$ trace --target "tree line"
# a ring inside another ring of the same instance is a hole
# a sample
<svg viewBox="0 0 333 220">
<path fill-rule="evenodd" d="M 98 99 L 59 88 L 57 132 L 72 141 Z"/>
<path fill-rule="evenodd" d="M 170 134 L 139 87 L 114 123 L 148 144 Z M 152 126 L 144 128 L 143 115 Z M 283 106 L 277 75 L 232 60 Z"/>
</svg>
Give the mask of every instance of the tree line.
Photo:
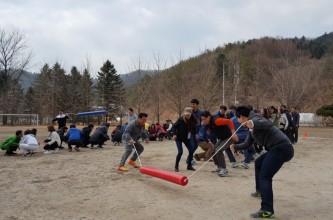
<svg viewBox="0 0 333 220">
<path fill-rule="evenodd" d="M 137 83 L 125 87 L 111 60 L 105 61 L 98 72 L 95 85 L 88 63 L 82 71 L 73 65 L 68 74 L 58 62 L 50 66 L 46 63 L 37 75 L 36 83 L 24 93 L 19 82 L 21 71 L 25 70 L 31 60 L 31 54 L 25 43 L 24 34 L 17 30 L 11 31 L 0 29 L 0 110 L 4 113 L 21 113 L 26 110 L 36 113 L 43 117 L 54 117 L 60 109 L 74 113 L 93 110 L 93 107 L 100 106 L 115 116 L 122 116 L 128 107 L 132 107 L 138 112 L 147 112 L 151 121 L 160 122 L 167 118 L 174 119 L 179 116 L 192 98 L 199 98 L 201 109 L 216 111 L 221 104 L 229 105 L 249 104 L 257 109 L 265 106 L 283 104 L 291 107 L 296 106 L 304 110 L 313 112 L 320 106 L 330 102 L 333 94 L 333 62 L 332 49 L 329 42 L 332 42 L 333 34 L 326 34 L 316 40 L 308 40 L 304 38 L 285 39 L 265 38 L 227 44 L 212 50 L 206 50 L 197 56 L 185 59 L 181 50 L 176 57 L 170 58 L 172 65 L 166 69 L 166 58 L 158 54 L 154 54 L 152 64 L 143 63 L 140 57 L 134 61 L 133 70 L 140 72 L 148 69 L 155 71 L 154 75 L 142 77 Z"/>
</svg>

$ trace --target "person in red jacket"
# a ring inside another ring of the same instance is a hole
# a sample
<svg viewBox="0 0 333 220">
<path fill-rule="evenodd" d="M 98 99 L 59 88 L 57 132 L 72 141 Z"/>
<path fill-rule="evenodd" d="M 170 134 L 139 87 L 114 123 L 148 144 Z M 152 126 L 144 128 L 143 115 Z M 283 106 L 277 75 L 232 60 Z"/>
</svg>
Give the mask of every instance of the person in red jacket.
<svg viewBox="0 0 333 220">
<path fill-rule="evenodd" d="M 218 152 L 213 158 L 214 162 L 217 167 L 218 176 L 222 177 L 227 176 L 228 172 L 226 168 L 226 164 L 223 152 L 226 148 L 230 147 L 231 141 L 228 140 L 231 136 L 233 140 L 237 142 L 238 138 L 236 134 L 232 134 L 235 132 L 234 127 L 232 120 L 224 118 L 217 117 L 213 117 L 210 113 L 209 111 L 203 111 L 201 114 L 201 118 L 202 122 L 208 126 L 211 132 L 213 132 L 218 141 L 217 142 L 214 146 L 213 149 L 213 153 Z"/>
</svg>

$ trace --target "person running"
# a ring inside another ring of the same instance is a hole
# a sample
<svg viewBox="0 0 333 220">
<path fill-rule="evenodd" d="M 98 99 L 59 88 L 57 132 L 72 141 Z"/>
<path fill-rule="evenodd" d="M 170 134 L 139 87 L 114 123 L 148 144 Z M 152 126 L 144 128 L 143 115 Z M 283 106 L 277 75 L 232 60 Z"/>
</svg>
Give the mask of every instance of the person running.
<svg viewBox="0 0 333 220">
<path fill-rule="evenodd" d="M 131 154 L 134 146 L 137 152 L 134 152 L 131 158 L 128 163 L 131 166 L 135 168 L 139 168 L 139 166 L 135 162 L 139 155 L 144 151 L 144 147 L 142 145 L 139 140 L 141 136 L 141 133 L 145 126 L 146 121 L 148 116 L 146 113 L 139 113 L 138 118 L 128 124 L 124 133 L 122 137 L 122 139 L 125 144 L 125 151 L 117 168 L 120 171 L 126 172 L 129 170 L 128 169 L 125 165 L 125 163 L 128 158 Z M 147 144 L 149 142 L 148 137 L 145 141 L 146 141 Z"/>
<path fill-rule="evenodd" d="M 202 122 L 208 126 L 210 130 L 214 133 L 218 141 L 217 142 L 214 146 L 213 149 L 213 154 L 216 153 L 214 157 L 213 158 L 214 162 L 217 167 L 216 171 L 218 174 L 218 176 L 223 177 L 228 175 L 228 171 L 226 168 L 226 164 L 224 156 L 223 151 L 224 150 L 230 146 L 230 142 L 229 140 L 230 136 L 236 143 L 238 140 L 238 138 L 236 134 L 231 134 L 235 132 L 233 123 L 230 119 L 215 117 L 211 116 L 210 112 L 209 111 L 205 111 L 201 113 L 201 118 Z"/>
<path fill-rule="evenodd" d="M 294 155 L 294 149 L 289 139 L 282 131 L 275 127 L 271 121 L 267 120 L 261 115 L 256 113 L 246 106 L 239 106 L 236 110 L 236 115 L 240 124 L 244 124 L 245 127 L 249 128 L 249 134 L 246 139 L 242 144 L 234 144 L 229 147 L 233 150 L 239 150 L 244 149 L 251 145 L 255 141 L 260 145 L 265 147 L 267 152 L 258 157 L 255 161 L 255 174 L 256 192 L 250 194 L 254 197 L 261 197 L 261 209 L 257 212 L 250 215 L 253 218 L 274 218 L 273 198 L 272 181 L 273 176 L 278 172 L 284 163 L 291 160 Z"/>
<path fill-rule="evenodd" d="M 187 161 L 192 161 L 193 159 L 194 148 L 193 147 L 193 142 L 191 141 L 191 137 L 194 133 L 197 136 L 196 128 L 197 122 L 192 113 L 192 108 L 190 107 L 186 107 L 183 112 L 183 114 L 174 124 L 172 128 L 173 135 L 174 133 L 173 139 L 176 143 L 177 149 L 178 149 L 178 153 L 176 157 L 175 168 L 175 172 L 179 172 L 179 163 L 181 159 L 183 153 L 183 149 L 182 144 L 184 143 L 186 147 L 188 150 L 188 154 Z M 191 163 L 187 163 L 187 170 L 190 170 L 195 171 Z"/>
<path fill-rule="evenodd" d="M 11 156 L 17 154 L 13 151 L 16 151 L 19 146 L 19 143 L 22 137 L 23 137 L 23 133 L 22 130 L 17 130 L 15 134 L 16 135 L 11 136 L 6 139 L 1 143 L 0 142 L 0 147 L 2 150 L 6 150 L 6 151 L 4 155 L 7 156 Z"/>
<path fill-rule="evenodd" d="M 33 134 L 32 130 L 31 130 L 27 129 L 29 130 L 24 131 L 24 135 L 19 144 L 19 148 L 23 151 L 23 156 L 31 156 L 33 153 L 33 151 L 38 149 L 39 148 L 39 144 L 35 136 L 35 134 Z"/>
</svg>

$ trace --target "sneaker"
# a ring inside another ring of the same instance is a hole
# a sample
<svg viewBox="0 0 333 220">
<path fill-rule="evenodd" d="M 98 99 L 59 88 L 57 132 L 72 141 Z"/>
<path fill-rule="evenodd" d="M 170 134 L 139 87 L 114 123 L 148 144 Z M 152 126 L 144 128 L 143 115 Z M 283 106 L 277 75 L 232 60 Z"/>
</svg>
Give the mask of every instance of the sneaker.
<svg viewBox="0 0 333 220">
<path fill-rule="evenodd" d="M 200 159 L 198 155 L 199 154 L 194 154 L 194 159 L 198 161 L 200 161 Z"/>
<path fill-rule="evenodd" d="M 30 157 L 32 154 L 32 152 L 28 152 L 22 155 L 23 156 L 26 157 L 24 156 Z"/>
<path fill-rule="evenodd" d="M 220 168 L 222 169 L 218 172 L 218 176 L 223 177 L 227 176 L 228 174 L 228 170 L 225 168 Z"/>
<path fill-rule="evenodd" d="M 238 167 L 238 163 L 236 162 L 232 162 L 231 165 L 232 168 L 237 168 Z"/>
<path fill-rule="evenodd" d="M 74 149 L 79 152 L 81 150 L 77 147 L 74 148 Z"/>
<path fill-rule="evenodd" d="M 243 162 L 240 164 L 242 168 L 243 167 L 245 169 L 249 169 L 250 167 L 248 163 L 244 162 Z"/>
<path fill-rule="evenodd" d="M 196 160 L 192 160 L 191 163 L 191 165 L 195 165 L 196 164 Z M 188 164 L 188 160 L 186 160 L 186 164 Z"/>
<path fill-rule="evenodd" d="M 55 148 L 57 149 L 53 150 L 53 154 L 54 153 L 59 151 L 59 148 Z"/>
<path fill-rule="evenodd" d="M 250 213 L 250 217 L 255 218 L 263 218 L 274 219 L 275 217 L 273 212 L 266 211 L 260 210 L 258 212 L 251 214 Z"/>
<path fill-rule="evenodd" d="M 221 169 L 222 168 L 215 168 L 217 169 L 210 172 L 214 173 L 219 173 Z"/>
<path fill-rule="evenodd" d="M 125 172 L 129 171 L 128 170 L 128 168 L 124 166 L 118 166 L 117 170 Z"/>
<path fill-rule="evenodd" d="M 52 154 L 53 152 L 53 150 L 48 150 L 43 152 L 45 153 L 43 154 Z"/>
<path fill-rule="evenodd" d="M 261 193 L 259 192 L 253 192 L 255 193 L 251 193 L 252 198 L 253 197 L 260 198 L 261 197 Z"/>
<path fill-rule="evenodd" d="M 186 168 L 188 169 L 186 170 L 196 171 L 196 169 L 191 166 Z"/>
<path fill-rule="evenodd" d="M 139 166 L 134 162 L 136 161 L 129 160 L 128 163 L 129 165 L 134 167 L 135 168 L 139 168 Z"/>
</svg>

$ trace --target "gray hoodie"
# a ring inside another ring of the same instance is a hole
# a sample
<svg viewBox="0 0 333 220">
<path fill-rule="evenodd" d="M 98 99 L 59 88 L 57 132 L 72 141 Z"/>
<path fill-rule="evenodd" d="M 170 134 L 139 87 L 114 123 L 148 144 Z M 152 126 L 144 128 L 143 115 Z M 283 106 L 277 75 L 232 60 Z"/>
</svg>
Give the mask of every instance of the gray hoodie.
<svg viewBox="0 0 333 220">
<path fill-rule="evenodd" d="M 259 114 L 255 113 L 256 112 L 251 111 L 248 119 L 253 121 L 254 126 L 250 131 L 246 139 L 243 143 L 239 144 L 235 144 L 235 149 L 238 150 L 247 149 L 249 145 L 250 147 L 255 141 L 259 146 L 264 146 L 267 151 L 271 150 L 272 148 L 279 147 L 285 147 L 289 145 L 291 145 L 289 138 L 282 132 L 276 127 L 274 126 L 272 122 L 266 119 Z"/>
</svg>

